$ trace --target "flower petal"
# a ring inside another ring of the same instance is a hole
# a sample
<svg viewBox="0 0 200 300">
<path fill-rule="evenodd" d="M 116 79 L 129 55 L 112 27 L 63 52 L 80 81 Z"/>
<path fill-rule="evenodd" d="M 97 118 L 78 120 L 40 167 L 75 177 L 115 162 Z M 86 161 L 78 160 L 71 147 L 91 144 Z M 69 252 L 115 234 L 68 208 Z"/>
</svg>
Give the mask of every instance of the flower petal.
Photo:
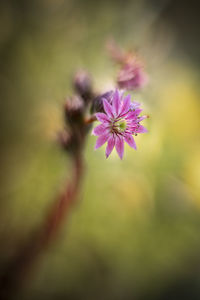
<svg viewBox="0 0 200 300">
<path fill-rule="evenodd" d="M 124 141 L 122 137 L 117 136 L 115 142 L 115 147 L 120 158 L 121 159 L 123 158 L 124 150 Z"/>
<path fill-rule="evenodd" d="M 139 126 L 136 131 L 138 133 L 147 133 L 148 131 L 144 126 L 140 125 Z"/>
<path fill-rule="evenodd" d="M 105 135 L 100 135 L 97 139 L 96 141 L 95 150 L 102 146 L 107 140 L 108 140 L 109 136 L 108 134 L 103 134 Z"/>
<path fill-rule="evenodd" d="M 139 108 L 141 104 L 138 102 L 135 101 L 131 102 L 131 108 L 132 110 L 135 109 Z"/>
<path fill-rule="evenodd" d="M 108 139 L 108 141 L 106 149 L 106 158 L 108 158 L 112 151 L 115 145 L 115 140 L 113 136 L 110 136 Z"/>
<path fill-rule="evenodd" d="M 129 95 L 127 96 L 126 96 L 122 102 L 121 110 L 120 111 L 120 115 L 122 115 L 128 112 L 129 108 L 130 110 L 131 96 Z"/>
<path fill-rule="evenodd" d="M 132 135 L 131 134 L 128 134 L 124 135 L 124 138 L 126 142 L 128 145 L 136 150 L 137 148 L 135 141 Z"/>
<path fill-rule="evenodd" d="M 104 113 L 96 113 L 95 115 L 98 121 L 103 122 L 101 123 L 108 122 L 109 122 L 109 120 L 108 116 Z"/>
<path fill-rule="evenodd" d="M 144 110 L 140 108 L 136 108 L 135 111 L 136 114 L 138 115 Z"/>
<path fill-rule="evenodd" d="M 113 109 L 115 116 L 118 116 L 120 111 L 120 105 L 121 105 L 119 92 L 120 91 L 116 90 L 113 96 L 113 101 L 112 103 Z"/>
<path fill-rule="evenodd" d="M 108 132 L 108 126 L 107 128 L 105 124 L 101 124 L 97 126 L 93 129 L 92 134 L 97 136 L 102 135 Z"/>
<path fill-rule="evenodd" d="M 108 117 L 113 118 L 114 114 L 113 113 L 113 108 L 112 107 L 104 97 L 103 99 L 103 106 L 106 113 Z"/>
<path fill-rule="evenodd" d="M 145 119 L 149 117 L 146 115 L 142 115 L 144 116 L 138 117 L 137 121 L 140 122 Z"/>
<path fill-rule="evenodd" d="M 134 120 L 137 118 L 136 112 L 135 114 L 135 111 L 130 111 L 125 115 L 125 119 L 127 120 L 131 120 L 129 121 Z"/>
</svg>

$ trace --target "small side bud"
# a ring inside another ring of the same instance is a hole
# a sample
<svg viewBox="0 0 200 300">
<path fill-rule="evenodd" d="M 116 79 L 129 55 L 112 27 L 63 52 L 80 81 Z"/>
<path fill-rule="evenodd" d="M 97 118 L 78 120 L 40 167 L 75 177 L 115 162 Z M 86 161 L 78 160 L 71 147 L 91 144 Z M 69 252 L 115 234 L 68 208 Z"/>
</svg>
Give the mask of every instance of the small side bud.
<svg viewBox="0 0 200 300">
<path fill-rule="evenodd" d="M 103 103 L 103 99 L 106 99 L 111 105 L 112 101 L 113 93 L 114 93 L 113 91 L 109 91 L 109 92 L 103 94 L 96 97 L 93 101 L 91 109 L 91 113 L 102 112 L 104 112 Z"/>
<path fill-rule="evenodd" d="M 65 105 L 64 110 L 65 108 L 65 117 L 69 125 L 72 127 L 83 122 L 84 110 L 84 104 L 82 99 L 78 96 L 74 96 L 72 97 L 67 99 Z"/>
<path fill-rule="evenodd" d="M 83 70 L 79 70 L 75 75 L 73 80 L 73 84 L 76 91 L 83 99 L 86 103 L 88 103 L 92 100 L 93 96 L 92 87 L 92 81 L 91 77 L 87 72 Z"/>
</svg>

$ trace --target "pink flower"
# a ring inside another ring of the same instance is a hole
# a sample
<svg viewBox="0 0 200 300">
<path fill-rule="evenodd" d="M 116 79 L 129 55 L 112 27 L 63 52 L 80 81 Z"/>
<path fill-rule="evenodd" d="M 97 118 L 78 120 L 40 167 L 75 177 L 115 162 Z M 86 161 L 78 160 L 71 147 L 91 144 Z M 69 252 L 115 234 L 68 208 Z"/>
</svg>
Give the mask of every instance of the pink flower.
<svg viewBox="0 0 200 300">
<path fill-rule="evenodd" d="M 131 147 L 136 150 L 136 144 L 134 139 L 132 135 L 136 135 L 139 133 L 144 133 L 148 131 L 141 124 L 140 126 L 140 122 L 148 116 L 139 116 L 142 110 L 136 102 L 131 102 L 131 96 L 129 95 L 124 97 L 117 89 L 113 94 L 111 105 L 106 99 L 103 99 L 103 106 L 105 113 L 96 113 L 96 118 L 102 123 L 93 129 L 93 134 L 98 136 L 96 143 L 95 149 L 97 149 L 107 142 L 106 153 L 106 158 L 108 158 L 112 151 L 114 147 L 115 147 L 118 154 L 121 159 L 123 158 L 124 150 L 124 141 Z"/>
<path fill-rule="evenodd" d="M 143 67 L 139 64 L 135 62 L 131 62 L 133 63 L 128 63 L 122 66 L 121 70 L 119 72 L 117 79 L 118 86 L 123 89 L 133 90 L 138 89 L 143 87 L 147 84 L 148 80 L 147 74 L 144 72 Z"/>
<path fill-rule="evenodd" d="M 144 69 L 143 63 L 142 59 L 138 56 L 137 52 L 135 52 L 131 50 L 129 51 L 125 51 L 119 47 L 118 46 L 113 39 L 112 39 L 108 41 L 107 45 L 108 53 L 109 51 L 111 57 L 114 61 L 120 65 L 120 69 L 118 73 L 117 80 L 118 87 L 122 89 L 133 90 L 143 88 L 148 82 L 148 77 Z"/>
</svg>

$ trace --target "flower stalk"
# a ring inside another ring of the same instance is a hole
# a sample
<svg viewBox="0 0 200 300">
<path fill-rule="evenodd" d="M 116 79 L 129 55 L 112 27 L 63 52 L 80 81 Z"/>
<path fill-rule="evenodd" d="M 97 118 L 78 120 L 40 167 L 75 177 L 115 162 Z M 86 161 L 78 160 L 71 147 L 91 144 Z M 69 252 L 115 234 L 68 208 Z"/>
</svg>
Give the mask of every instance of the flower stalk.
<svg viewBox="0 0 200 300">
<path fill-rule="evenodd" d="M 72 206 L 73 206 L 78 195 L 83 174 L 84 170 L 83 159 L 81 155 L 74 157 L 72 164 L 72 177 L 70 181 L 66 184 L 66 188 L 64 190 L 54 201 L 44 221 L 41 226 L 31 237 L 25 244 L 21 245 L 19 252 L 17 255 L 7 268 L 4 273 L 1 279 L 0 286 L 0 299 L 4 300 L 11 299 L 15 298 L 16 291 L 18 291 L 31 276 L 34 267 L 35 268 L 39 259 L 51 243 L 55 240 L 60 229 L 64 221 L 65 221 L 69 218 Z"/>
<path fill-rule="evenodd" d="M 118 89 L 105 92 L 99 95 L 93 91 L 91 77 L 86 71 L 80 70 L 74 77 L 73 81 L 74 95 L 67 98 L 63 108 L 64 113 L 65 125 L 63 129 L 58 135 L 58 142 L 62 148 L 71 159 L 71 178 L 67 183 L 61 194 L 56 197 L 41 225 L 29 239 L 20 247 L 18 252 L 14 258 L 6 268 L 0 279 L 0 299 L 5 300 L 15 298 L 16 292 L 32 274 L 32 270 L 36 266 L 39 259 L 49 246 L 55 240 L 60 229 L 64 221 L 67 221 L 70 215 L 71 209 L 76 202 L 84 172 L 84 164 L 83 159 L 85 142 L 89 132 L 92 128 L 92 123 L 96 121 L 101 123 L 95 127 L 92 132 L 97 138 L 95 150 L 107 142 L 106 153 L 106 158 L 108 158 L 115 146 L 118 156 L 123 159 L 125 141 L 132 148 L 136 149 L 136 144 L 133 136 L 137 136 L 138 133 L 144 133 L 148 131 L 139 123 L 148 116 L 145 115 L 141 116 L 142 110 L 139 103 L 131 101 L 131 95 L 124 95 L 124 92 Z M 144 75 L 141 68 L 138 69 L 132 61 L 127 62 L 127 55 L 112 44 L 111 53 L 114 60 L 121 64 L 121 72 L 118 77 L 117 86 L 126 89 L 133 89 L 141 87 L 144 82 Z"/>
</svg>

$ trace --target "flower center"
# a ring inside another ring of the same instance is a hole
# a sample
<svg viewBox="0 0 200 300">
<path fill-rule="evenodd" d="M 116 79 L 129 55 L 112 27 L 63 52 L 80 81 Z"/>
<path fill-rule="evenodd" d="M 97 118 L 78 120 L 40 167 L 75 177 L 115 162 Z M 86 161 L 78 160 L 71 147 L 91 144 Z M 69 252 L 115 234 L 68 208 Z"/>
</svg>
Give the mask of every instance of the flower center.
<svg viewBox="0 0 200 300">
<path fill-rule="evenodd" d="M 121 120 L 114 122 L 113 127 L 114 130 L 118 132 L 124 132 L 126 129 L 127 125 L 126 120 L 122 119 Z"/>
</svg>

